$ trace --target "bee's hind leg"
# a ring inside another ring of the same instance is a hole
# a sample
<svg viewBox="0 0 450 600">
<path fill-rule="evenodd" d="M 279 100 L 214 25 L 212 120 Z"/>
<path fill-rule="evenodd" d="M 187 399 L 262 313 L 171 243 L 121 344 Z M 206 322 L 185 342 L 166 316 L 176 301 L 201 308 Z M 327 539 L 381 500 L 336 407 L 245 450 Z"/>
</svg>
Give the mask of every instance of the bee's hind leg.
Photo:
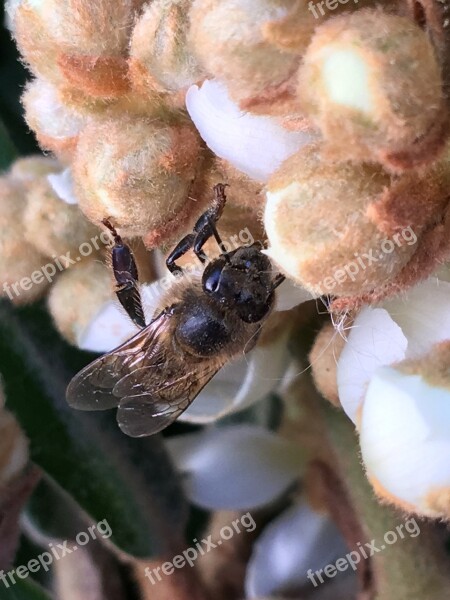
<svg viewBox="0 0 450 600">
<path fill-rule="evenodd" d="M 116 289 L 116 294 L 120 303 L 127 313 L 130 318 L 138 327 L 142 328 L 146 326 L 144 313 L 139 289 L 138 276 L 138 272 L 131 248 L 124 243 L 114 227 L 108 219 L 103 219 L 102 223 L 112 233 L 114 240 L 114 245 L 111 252 L 113 273 L 117 284 Z"/>
</svg>

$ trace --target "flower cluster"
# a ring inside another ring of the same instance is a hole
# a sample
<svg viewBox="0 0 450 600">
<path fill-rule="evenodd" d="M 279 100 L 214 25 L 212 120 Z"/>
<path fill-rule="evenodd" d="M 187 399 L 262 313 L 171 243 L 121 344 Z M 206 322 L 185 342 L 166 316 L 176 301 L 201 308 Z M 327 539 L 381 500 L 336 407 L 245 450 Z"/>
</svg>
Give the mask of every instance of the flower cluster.
<svg viewBox="0 0 450 600">
<path fill-rule="evenodd" d="M 199 432 L 170 438 L 166 444 L 191 502 L 210 511 L 264 509 L 288 497 L 289 504 L 263 532 L 252 552 L 244 575 L 247 599 L 286 593 L 308 595 L 305 574 L 345 554 L 349 542 L 336 531 L 326 502 L 314 502 L 316 479 L 308 480 L 304 447 L 281 436 L 302 421 L 287 401 L 280 433 L 232 421 L 275 393 L 284 396 L 290 382 L 304 368 L 293 357 L 293 332 L 317 333 L 309 357 L 317 390 L 350 418 L 358 433 L 366 475 L 378 497 L 410 513 L 450 520 L 450 452 L 449 437 L 450 277 L 444 263 L 450 259 L 449 164 L 448 49 L 437 21 L 418 15 L 415 2 L 346 3 L 316 14 L 304 2 L 288 0 L 96 0 L 8 0 L 9 26 L 32 76 L 22 96 L 25 118 L 43 150 L 56 157 L 19 159 L 0 180 L 1 227 L 0 264 L 3 293 L 17 303 L 31 302 L 48 292 L 48 306 L 60 334 L 80 349 L 108 352 L 138 332 L 115 300 L 110 273 L 98 260 L 107 242 L 85 257 L 80 247 L 102 233 L 101 222 L 107 218 L 132 248 L 137 261 L 147 324 L 174 281 L 164 269 L 164 258 L 175 242 L 188 232 L 210 202 L 212 186 L 220 181 L 229 185 L 229 200 L 218 227 L 229 247 L 261 239 L 274 266 L 288 279 L 279 289 L 276 307 L 254 349 L 220 370 L 179 420 L 208 427 Z M 55 278 L 33 276 L 47 263 L 72 253 L 78 256 Z M 320 296 L 333 318 L 320 329 L 314 302 Z M 14 297 L 8 293 L 26 277 L 33 283 Z M 331 464 L 330 455 L 315 445 L 316 459 Z M 355 578 L 349 577 L 342 598 L 354 594 Z M 213 240 L 204 247 L 209 258 L 219 252 Z M 179 262 L 189 272 L 189 256 Z M 301 477 L 306 493 L 295 488 Z M 277 549 L 286 544 L 282 561 Z"/>
</svg>

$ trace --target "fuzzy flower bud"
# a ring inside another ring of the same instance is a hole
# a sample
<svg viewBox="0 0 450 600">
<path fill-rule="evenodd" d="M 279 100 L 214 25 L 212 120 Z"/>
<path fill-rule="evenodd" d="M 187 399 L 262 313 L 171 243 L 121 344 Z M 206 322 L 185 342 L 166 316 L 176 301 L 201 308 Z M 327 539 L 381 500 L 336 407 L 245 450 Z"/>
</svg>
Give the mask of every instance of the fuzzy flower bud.
<svg viewBox="0 0 450 600">
<path fill-rule="evenodd" d="M 1 275 L 0 286 L 0 295 L 9 299 L 15 304 L 24 304 L 35 301 L 45 292 L 48 284 L 41 271 L 42 267 L 48 260 L 30 244 L 23 239 L 23 227 L 22 220 L 25 207 L 25 188 L 20 182 L 10 177 L 5 177 L 0 178 L 0 271 Z"/>
<path fill-rule="evenodd" d="M 43 254 L 49 257 L 71 255 L 73 259 L 79 262 L 89 251 L 89 256 L 105 246 L 99 238 L 99 230 L 85 218 L 77 205 L 69 204 L 60 199 L 54 191 L 47 178 L 42 178 L 30 184 L 27 195 L 27 205 L 24 212 L 25 239 L 32 244 Z"/>
<path fill-rule="evenodd" d="M 61 101 L 58 89 L 44 80 L 36 79 L 28 85 L 22 97 L 22 101 L 25 111 L 25 118 L 29 127 L 33 130 L 40 145 L 43 149 L 53 152 L 61 159 L 71 159 L 75 150 L 79 134 L 87 122 L 87 116 L 82 114 Z"/>
<path fill-rule="evenodd" d="M 98 224 L 105 218 L 109 218 L 124 237 L 145 236 L 147 247 L 158 245 L 166 236 L 173 235 L 183 227 L 185 219 L 193 212 L 201 213 L 202 207 L 188 198 L 191 185 L 195 177 L 200 158 L 200 141 L 191 124 L 168 125 L 151 118 L 132 118 L 123 116 L 119 119 L 91 122 L 84 130 L 80 136 L 73 168 L 74 181 L 81 209 L 90 220 Z"/>
<path fill-rule="evenodd" d="M 201 63 L 209 73 L 226 83 L 231 96 L 237 101 L 263 95 L 272 97 L 284 92 L 283 85 L 297 69 L 300 56 L 282 48 L 271 41 L 271 24 L 289 21 L 297 7 L 289 0 L 267 0 L 259 1 L 237 0 L 194 0 L 190 14 L 191 20 L 190 41 Z M 278 31 L 277 37 L 282 37 Z"/>
<path fill-rule="evenodd" d="M 314 294 L 332 294 L 338 296 L 364 293 L 384 284 L 399 273 L 417 250 L 420 235 L 426 225 L 442 208 L 446 201 L 445 176 L 441 178 L 437 171 L 419 174 L 414 172 L 394 177 L 377 165 L 366 163 L 328 162 L 324 156 L 324 146 L 310 145 L 285 161 L 269 181 L 264 221 L 270 244 L 268 254 L 286 274 Z"/>
<path fill-rule="evenodd" d="M 98 0 L 93 3 L 86 0 L 40 0 L 36 1 L 22 0 L 13 12 L 12 27 L 20 50 L 33 72 L 56 84 L 68 83 L 90 95 L 98 97 L 115 97 L 125 93 L 128 89 L 126 54 L 137 3 L 130 0 L 112 3 L 107 0 Z"/>
<path fill-rule="evenodd" d="M 298 78 L 298 94 L 303 109 L 321 130 L 328 143 L 329 154 L 341 160 L 350 159 L 360 160 L 361 156 L 368 156 L 380 162 L 390 170 L 397 171 L 431 161 L 443 147 L 447 136 L 448 113 L 442 87 L 441 72 L 431 44 L 424 32 L 408 18 L 367 9 L 330 20 L 318 28 L 305 56 Z"/>
<path fill-rule="evenodd" d="M 146 91 L 174 92 L 187 87 L 200 79 L 201 71 L 195 58 L 190 51 L 186 38 L 188 27 L 188 11 L 192 0 L 175 0 L 171 2 L 164 0 L 153 0 L 146 8 L 134 27 L 130 45 L 130 76 L 133 87 L 145 93 Z"/>
<path fill-rule="evenodd" d="M 331 322 L 327 322 L 322 328 L 316 338 L 309 356 L 309 362 L 311 366 L 314 382 L 319 392 L 335 406 L 340 406 L 337 382 L 337 361 L 345 343 L 345 339 L 342 333 L 337 330 Z"/>
<path fill-rule="evenodd" d="M 40 155 L 33 155 L 20 158 L 13 163 L 9 172 L 11 177 L 25 184 L 33 182 L 38 178 L 58 171 L 59 167 L 59 162 L 52 158 Z"/>
</svg>

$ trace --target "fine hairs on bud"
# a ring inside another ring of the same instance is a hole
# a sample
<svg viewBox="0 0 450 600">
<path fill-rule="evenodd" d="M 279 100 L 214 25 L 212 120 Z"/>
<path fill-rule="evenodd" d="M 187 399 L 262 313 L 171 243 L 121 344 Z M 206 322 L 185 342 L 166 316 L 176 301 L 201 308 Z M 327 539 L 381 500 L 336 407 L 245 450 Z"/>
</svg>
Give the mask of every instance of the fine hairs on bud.
<svg viewBox="0 0 450 600">
<path fill-rule="evenodd" d="M 79 250 L 80 246 L 99 235 L 99 229 L 87 220 L 76 204 L 68 204 L 57 196 L 46 177 L 34 180 L 29 184 L 27 194 L 27 205 L 24 212 L 25 239 L 32 244 L 43 254 L 48 257 L 63 255 L 69 252 L 81 259 Z M 100 240 L 98 247 L 104 247 Z"/>
<path fill-rule="evenodd" d="M 322 328 L 316 337 L 311 351 L 309 355 L 309 359 L 315 384 L 320 393 L 335 406 L 340 407 L 340 404 L 337 385 L 337 362 L 345 343 L 345 339 L 342 333 L 336 330 L 332 322 L 328 322 Z"/>
<path fill-rule="evenodd" d="M 175 0 L 171 2 L 164 0 L 155 0 L 148 4 L 134 27 L 130 45 L 130 78 L 134 88 L 144 93 L 148 91 L 173 92 L 183 89 L 200 80 L 201 76 L 201 70 L 187 42 L 187 35 L 189 27 L 188 13 L 192 0 Z"/>
<path fill-rule="evenodd" d="M 91 259 L 83 262 L 61 273 L 58 277 L 50 292 L 48 300 L 49 309 L 57 329 L 69 343 L 76 344 L 92 320 L 104 304 L 113 298 L 113 288 L 110 274 L 106 266 L 99 262 Z"/>
<path fill-rule="evenodd" d="M 0 287 L 0 295 L 7 298 L 15 304 L 20 305 L 32 302 L 40 298 L 46 291 L 48 283 L 44 278 L 39 276 L 41 267 L 48 260 L 35 247 L 24 240 L 23 231 L 23 215 L 26 204 L 26 188 L 23 183 L 9 176 L 3 176 L 0 180 L 0 270 L 1 274 Z"/>
<path fill-rule="evenodd" d="M 276 95 L 275 90 L 284 84 L 296 70 L 299 62 L 299 55 L 283 49 L 269 40 L 270 34 L 267 30 L 268 24 L 285 19 L 292 11 L 292 2 L 288 0 L 237 0 L 194 0 L 190 15 L 191 21 L 190 42 L 200 62 L 209 73 L 226 83 L 229 92 L 234 100 L 239 101 L 250 97 L 268 94 Z"/>
<path fill-rule="evenodd" d="M 20 51 L 33 72 L 56 84 L 68 83 L 90 95 L 103 98 L 120 96 L 128 90 L 127 67 L 126 60 L 128 45 L 136 9 L 140 3 L 129 0 L 114 2 L 107 0 L 97 0 L 93 3 L 88 0 L 41 0 L 37 2 L 22 1 L 16 9 L 12 21 L 13 31 Z"/>
<path fill-rule="evenodd" d="M 304 58 L 298 77 L 297 93 L 303 110 L 321 130 L 328 144 L 328 153 L 339 160 L 348 159 L 360 160 L 361 155 L 380 161 L 387 169 L 395 172 L 431 162 L 443 148 L 447 135 L 448 112 L 442 87 L 441 70 L 427 35 L 409 18 L 385 13 L 379 9 L 363 9 L 330 20 L 318 27 Z"/>
<path fill-rule="evenodd" d="M 395 277 L 405 266 L 420 246 L 420 236 L 426 226 L 439 214 L 446 199 L 445 186 L 446 177 L 439 178 L 435 169 L 421 173 L 411 172 L 395 177 L 376 164 L 328 161 L 326 157 L 326 144 L 308 145 L 286 160 L 270 179 L 267 188 L 267 200 L 264 219 L 269 242 L 269 254 L 281 270 L 314 294 L 332 294 L 336 296 L 359 295 L 384 285 Z M 399 232 L 411 226 L 417 238 L 417 244 L 408 244 Z"/>
<path fill-rule="evenodd" d="M 87 117 L 79 112 L 75 108 L 67 106 L 61 99 L 58 88 L 42 79 L 38 78 L 28 84 L 22 97 L 22 103 L 24 107 L 26 122 L 33 131 L 42 149 L 51 151 L 62 160 L 72 160 L 78 139 L 78 135 L 87 122 Z"/>
<path fill-rule="evenodd" d="M 188 123 L 168 125 L 157 119 L 121 116 L 117 115 L 116 119 L 90 122 L 80 136 L 73 168 L 75 186 L 81 209 L 90 220 L 98 224 L 107 216 L 125 237 L 146 236 L 145 240 L 148 247 L 158 244 L 166 237 L 176 233 L 193 210 L 202 210 L 189 197 L 190 187 L 195 177 L 200 159 L 200 142 L 194 127 Z"/>
</svg>

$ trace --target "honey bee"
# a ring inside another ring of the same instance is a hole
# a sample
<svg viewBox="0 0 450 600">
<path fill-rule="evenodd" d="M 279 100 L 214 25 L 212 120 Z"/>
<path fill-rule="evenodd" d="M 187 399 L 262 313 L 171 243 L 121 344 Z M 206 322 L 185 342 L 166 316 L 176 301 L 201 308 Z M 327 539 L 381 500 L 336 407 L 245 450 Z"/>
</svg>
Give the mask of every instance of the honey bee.
<svg viewBox="0 0 450 600">
<path fill-rule="evenodd" d="M 113 234 L 112 262 L 113 272 L 117 283 L 116 292 L 118 299 L 130 318 L 141 329 L 135 336 L 114 350 L 93 361 L 74 377 L 67 388 L 66 399 L 71 407 L 83 410 L 102 410 L 117 407 L 117 422 L 122 431 L 132 437 L 148 436 L 160 431 L 172 423 L 186 410 L 203 388 L 226 363 L 254 346 L 264 323 L 273 308 L 275 290 L 285 278 L 282 274 L 274 274 L 269 258 L 262 252 L 263 246 L 258 242 L 226 252 L 216 228 L 226 201 L 225 184 L 217 184 L 214 188 L 214 199 L 210 207 L 197 221 L 192 232 L 181 240 L 167 258 L 166 264 L 170 272 L 180 274 L 165 295 L 162 303 L 163 309 L 146 325 L 138 283 L 138 272 L 131 250 L 122 240 L 108 219 L 102 222 Z M 185 277 L 175 261 L 191 249 L 205 267 L 194 279 Z M 222 251 L 219 257 L 209 262 L 202 248 L 213 235 Z"/>
</svg>

